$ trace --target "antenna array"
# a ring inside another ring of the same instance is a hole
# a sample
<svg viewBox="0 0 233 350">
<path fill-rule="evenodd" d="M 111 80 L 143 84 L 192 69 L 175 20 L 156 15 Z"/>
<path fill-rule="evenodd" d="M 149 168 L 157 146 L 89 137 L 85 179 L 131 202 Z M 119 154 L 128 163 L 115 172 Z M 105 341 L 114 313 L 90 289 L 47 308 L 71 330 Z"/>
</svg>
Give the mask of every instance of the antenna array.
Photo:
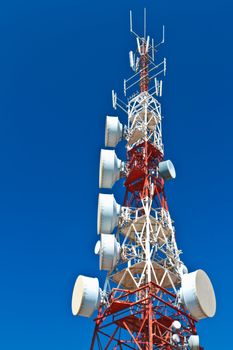
<svg viewBox="0 0 233 350">
<path fill-rule="evenodd" d="M 216 303 L 213 287 L 206 273 L 202 269 L 190 273 L 180 258 L 181 253 L 176 244 L 174 223 L 170 216 L 165 190 L 165 182 L 176 178 L 176 171 L 171 161 L 164 158 L 164 147 L 162 139 L 162 127 L 161 106 L 159 99 L 162 95 L 163 82 L 160 76 L 166 74 L 166 59 L 159 63 L 155 62 L 158 47 L 165 42 L 164 26 L 162 40 L 157 44 L 147 35 L 146 20 L 146 11 L 144 11 L 144 32 L 142 37 L 133 30 L 132 12 L 130 10 L 130 31 L 136 38 L 136 51 L 129 51 L 129 63 L 134 74 L 124 81 L 124 94 L 127 98 L 126 102 L 118 98 L 116 92 L 112 92 L 113 109 L 119 108 L 127 114 L 128 121 L 127 125 L 122 125 L 117 116 L 107 116 L 105 130 L 105 147 L 115 148 L 121 140 L 126 140 L 126 161 L 119 160 L 114 149 L 101 150 L 99 178 L 99 188 L 111 189 L 120 178 L 124 178 L 125 194 L 123 203 L 118 205 L 113 194 L 100 194 L 98 202 L 98 232 L 99 238 L 94 251 L 99 257 L 99 268 L 108 272 L 104 286 L 100 290 L 98 278 L 79 276 L 75 283 L 72 300 L 72 314 L 90 317 L 98 308 L 98 315 L 90 349 L 128 349 L 151 350 L 155 349 L 170 350 L 174 349 L 193 350 L 201 349 L 196 329 L 196 322 L 204 318 L 211 317 L 215 315 Z M 134 91 L 135 86 L 139 91 Z"/>
</svg>

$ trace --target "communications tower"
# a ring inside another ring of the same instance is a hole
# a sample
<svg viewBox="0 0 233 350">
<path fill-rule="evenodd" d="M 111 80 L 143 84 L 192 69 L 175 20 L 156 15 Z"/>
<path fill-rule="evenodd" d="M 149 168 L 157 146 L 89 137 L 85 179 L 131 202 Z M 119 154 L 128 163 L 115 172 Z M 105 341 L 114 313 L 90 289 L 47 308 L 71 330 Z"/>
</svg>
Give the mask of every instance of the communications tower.
<svg viewBox="0 0 233 350">
<path fill-rule="evenodd" d="M 124 81 L 124 101 L 118 98 L 116 92 L 112 92 L 113 108 L 118 108 L 126 113 L 128 120 L 127 125 L 122 125 L 117 116 L 107 116 L 105 130 L 105 146 L 112 149 L 122 140 L 126 140 L 126 161 L 121 161 L 117 157 L 114 149 L 101 150 L 100 161 L 99 188 L 111 189 L 118 179 L 124 178 L 125 194 L 123 204 L 118 204 L 115 200 L 113 194 L 99 194 L 98 207 L 98 233 L 100 238 L 95 247 L 95 253 L 99 255 L 99 270 L 107 270 L 107 276 L 103 289 L 100 289 L 98 278 L 79 276 L 75 283 L 72 299 L 72 314 L 91 317 L 96 309 L 95 327 L 90 350 L 125 349 L 154 350 L 154 349 L 171 350 L 175 349 L 192 350 L 202 349 L 196 329 L 196 322 L 204 318 L 214 316 L 216 308 L 215 294 L 211 283 L 207 275 L 202 269 L 189 273 L 180 256 L 181 252 L 176 245 L 174 223 L 170 216 L 165 190 L 165 182 L 177 177 L 172 161 L 164 159 L 164 147 L 162 137 L 162 119 L 160 99 L 162 95 L 162 77 L 166 72 L 166 59 L 156 63 L 158 49 L 164 42 L 164 28 L 161 42 L 156 44 L 146 33 L 146 12 L 144 12 L 144 32 L 141 37 L 134 30 L 130 11 L 130 32 L 136 37 L 136 50 L 129 52 L 129 62 L 134 74 Z"/>
</svg>

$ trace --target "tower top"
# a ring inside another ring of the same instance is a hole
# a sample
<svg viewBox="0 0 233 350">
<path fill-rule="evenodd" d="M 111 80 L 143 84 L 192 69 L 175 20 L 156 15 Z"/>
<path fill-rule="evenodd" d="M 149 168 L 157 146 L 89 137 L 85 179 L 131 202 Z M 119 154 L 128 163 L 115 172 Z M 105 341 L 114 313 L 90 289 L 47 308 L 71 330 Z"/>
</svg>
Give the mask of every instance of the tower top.
<svg viewBox="0 0 233 350">
<path fill-rule="evenodd" d="M 118 98 L 114 90 L 112 92 L 113 108 L 119 107 L 127 113 L 128 108 L 128 104 L 136 95 L 148 93 L 152 96 L 157 97 L 162 97 L 162 80 L 157 78 L 162 74 L 166 76 L 166 57 L 159 63 L 156 62 L 156 55 L 158 51 L 158 47 L 165 42 L 165 27 L 163 26 L 161 42 L 155 43 L 154 39 L 147 35 L 147 18 L 146 9 L 144 9 L 144 29 L 142 35 L 138 34 L 134 29 L 133 24 L 133 15 L 131 10 L 130 13 L 130 32 L 136 37 L 136 47 L 134 51 L 132 49 L 129 53 L 129 63 L 133 73 L 130 77 L 124 80 L 124 94 L 128 103 L 126 103 Z"/>
</svg>

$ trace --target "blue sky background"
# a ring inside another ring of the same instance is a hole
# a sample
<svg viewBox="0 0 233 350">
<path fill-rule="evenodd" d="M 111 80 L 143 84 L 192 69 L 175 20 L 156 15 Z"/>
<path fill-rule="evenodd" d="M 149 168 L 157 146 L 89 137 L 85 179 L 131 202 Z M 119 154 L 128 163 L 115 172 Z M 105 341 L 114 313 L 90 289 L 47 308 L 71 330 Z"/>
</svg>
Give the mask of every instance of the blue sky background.
<svg viewBox="0 0 233 350">
<path fill-rule="evenodd" d="M 129 76 L 128 51 L 136 46 L 128 28 L 129 9 L 134 9 L 134 25 L 139 32 L 142 27 L 143 6 L 148 8 L 148 25 L 150 34 L 158 39 L 162 24 L 166 25 L 166 45 L 159 52 L 167 57 L 168 69 L 162 102 L 164 119 L 163 136 L 167 158 L 172 159 L 177 169 L 177 179 L 166 187 L 172 216 L 176 225 L 178 246 L 184 251 L 183 258 L 190 270 L 202 268 L 208 272 L 215 286 L 218 304 L 217 314 L 214 319 L 201 321 L 197 327 L 205 349 L 229 349 L 232 318 L 231 292 L 232 288 L 232 198 L 233 194 L 232 179 L 233 168 L 232 161 L 233 142 L 232 135 L 233 28 L 232 23 L 233 8 L 231 0 L 181 1 L 158 0 L 154 1 L 103 1 L 63 0 L 17 1 L 10 0 L 0 3 L 0 167 L 0 345 L 3 350 L 24 349 L 89 350 L 93 327 L 92 319 L 72 317 L 70 307 L 73 284 L 78 273 L 98 277 L 103 281 L 105 274 L 98 271 L 98 259 L 92 252 L 97 239 L 96 228 L 99 153 L 104 144 L 104 127 L 106 114 L 114 114 L 111 103 L 111 89 L 122 91 L 123 78 Z M 122 195 L 119 184 L 113 189 L 119 202 Z M 125 155 L 122 145 L 117 147 L 118 155 Z M 119 112 L 122 122 L 126 118 Z"/>
</svg>

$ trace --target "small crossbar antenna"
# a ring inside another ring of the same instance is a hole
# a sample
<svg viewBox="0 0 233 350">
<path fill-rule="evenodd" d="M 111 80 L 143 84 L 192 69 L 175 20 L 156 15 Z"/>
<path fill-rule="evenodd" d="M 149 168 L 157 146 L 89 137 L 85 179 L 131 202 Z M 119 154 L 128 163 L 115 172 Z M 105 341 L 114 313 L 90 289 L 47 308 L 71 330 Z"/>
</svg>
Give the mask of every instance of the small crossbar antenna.
<svg viewBox="0 0 233 350">
<path fill-rule="evenodd" d="M 140 36 L 134 31 L 133 26 L 133 17 L 131 9 L 130 12 L 130 32 L 134 34 L 136 37 L 136 38 L 140 38 Z"/>
<path fill-rule="evenodd" d="M 155 49 L 162 44 L 166 43 L 165 42 L 165 26 L 163 25 L 162 39 L 155 47 Z"/>
</svg>

